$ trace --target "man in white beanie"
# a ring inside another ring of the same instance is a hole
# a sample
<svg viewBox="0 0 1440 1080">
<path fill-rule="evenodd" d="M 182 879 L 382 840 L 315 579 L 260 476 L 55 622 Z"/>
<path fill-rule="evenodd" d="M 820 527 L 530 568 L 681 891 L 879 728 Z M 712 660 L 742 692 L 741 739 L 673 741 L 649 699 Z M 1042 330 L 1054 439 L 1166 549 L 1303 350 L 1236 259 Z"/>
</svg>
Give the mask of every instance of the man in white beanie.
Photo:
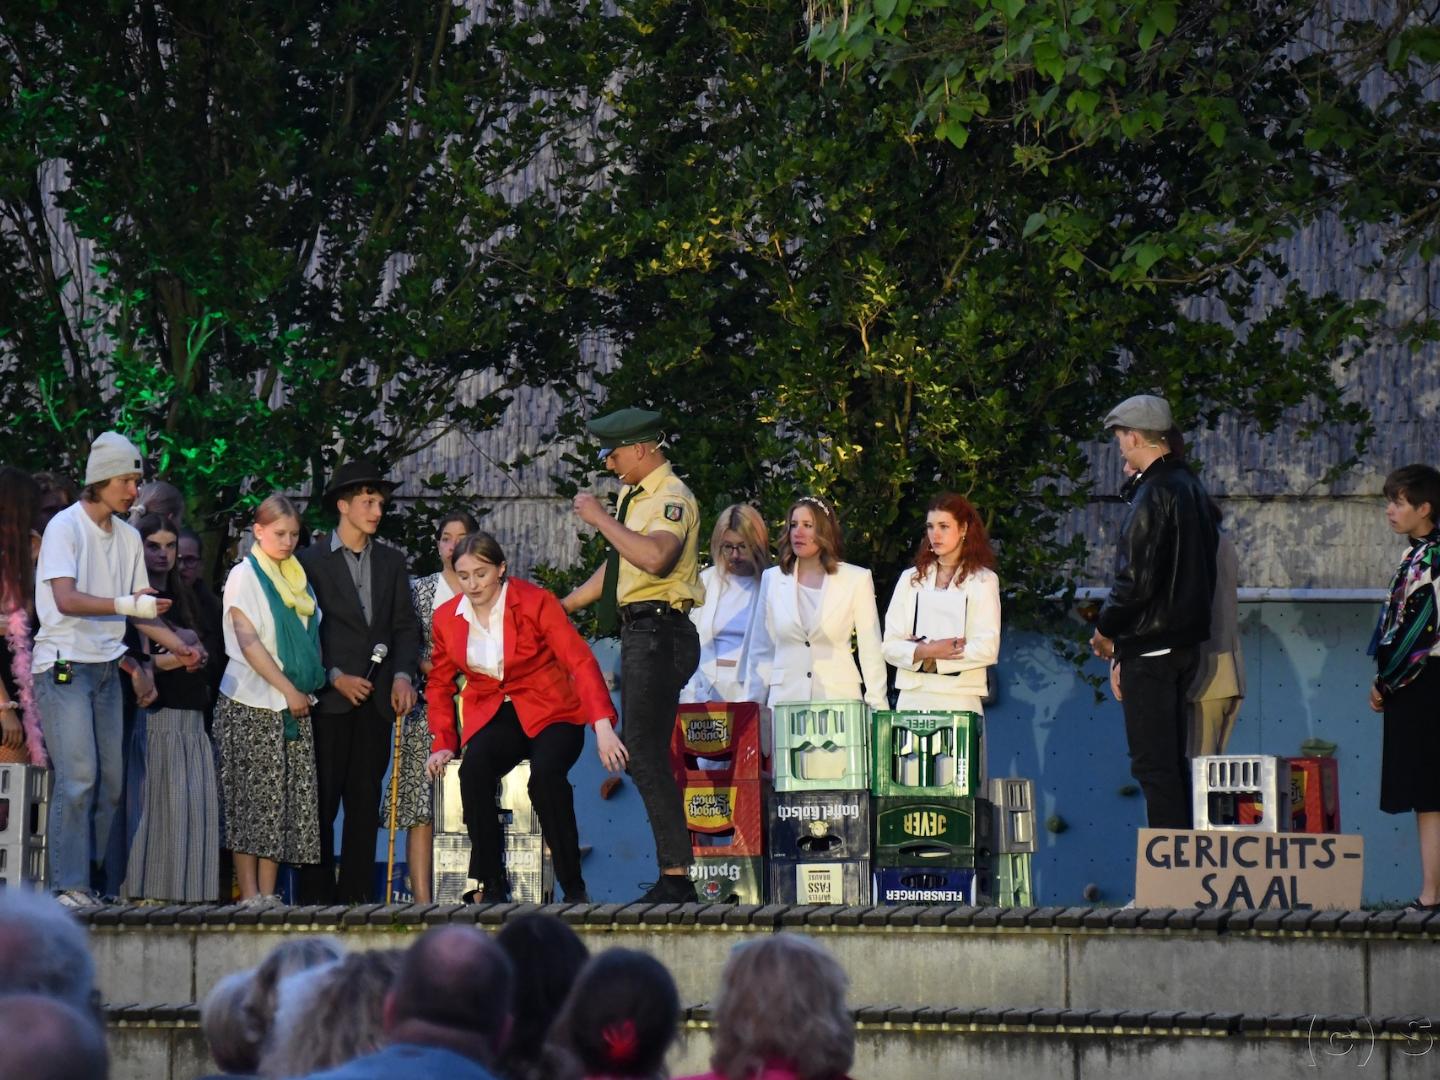
<svg viewBox="0 0 1440 1080">
<path fill-rule="evenodd" d="M 1111 590 L 1100 611 L 1091 644 L 1096 656 L 1120 663 L 1119 680 L 1132 773 L 1144 793 L 1149 827 L 1186 830 L 1192 825 L 1187 731 L 1188 693 L 1199 664 L 1198 646 L 1209 639 L 1216 571 L 1217 527 L 1206 491 L 1188 466 L 1172 457 L 1165 433 L 1175 426 L 1168 402 L 1154 395 L 1136 395 L 1117 405 L 1102 424 L 1115 438 L 1124 460 L 1135 472 L 1116 550 Z"/>
<path fill-rule="evenodd" d="M 40 626 L 34 643 L 33 670 L 44 735 L 54 772 L 49 821 L 50 886 L 69 907 L 97 903 L 92 884 L 101 867 L 123 784 L 123 717 L 119 662 L 127 650 L 124 642 L 127 620 L 194 670 L 205 662 L 204 650 L 188 645 L 158 618 L 171 605 L 149 588 L 140 535 L 122 518 L 136 500 L 143 467 L 140 452 L 120 433 L 104 432 L 91 445 L 81 499 L 56 515 L 45 528 L 36 575 L 36 608 Z"/>
</svg>

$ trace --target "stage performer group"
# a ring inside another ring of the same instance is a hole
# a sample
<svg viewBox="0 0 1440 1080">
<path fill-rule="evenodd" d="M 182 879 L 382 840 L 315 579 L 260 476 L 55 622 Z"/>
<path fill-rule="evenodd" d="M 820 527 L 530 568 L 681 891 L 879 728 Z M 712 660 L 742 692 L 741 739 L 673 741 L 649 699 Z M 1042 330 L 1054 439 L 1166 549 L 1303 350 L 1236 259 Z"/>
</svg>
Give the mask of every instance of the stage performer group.
<svg viewBox="0 0 1440 1080">
<path fill-rule="evenodd" d="M 1002 639 L 998 564 L 980 510 L 959 494 L 938 491 L 924 507 L 924 530 L 881 615 L 872 571 L 846 561 L 841 509 L 817 493 L 794 497 L 774 545 L 761 512 L 743 502 L 724 507 L 708 532 L 709 568 L 699 567 L 702 519 L 694 496 L 668 460 L 662 416 L 627 407 L 588 422 L 604 468 L 621 482 L 614 510 L 588 491 L 574 496 L 573 515 L 607 542 L 606 560 L 564 598 L 511 575 L 503 544 L 463 510 L 433 525 L 440 571 L 412 579 L 405 555 L 376 537 L 398 483 L 371 461 L 345 461 L 318 497 L 329 533 L 310 536 L 300 506 L 279 492 L 260 499 L 234 557 L 209 552 L 210 565 L 232 564 L 219 595 L 204 583 L 202 539 L 185 524 L 185 496 L 163 480 L 144 483 L 142 452 L 115 431 L 94 440 L 81 492 L 58 476 L 0 467 L 0 599 L 6 624 L 0 655 L 0 761 L 49 762 L 55 770 L 49 820 L 51 889 L 67 907 L 89 907 L 111 896 L 185 903 L 228 898 L 232 872 L 244 905 L 278 901 L 280 867 L 296 866 L 298 900 L 320 905 L 377 899 L 376 843 L 388 803 L 390 836 L 405 829 L 414 900 L 432 900 L 433 786 L 455 760 L 470 849 L 471 901 L 510 898 L 495 792 L 503 776 L 529 761 L 528 791 L 565 901 L 589 901 L 570 774 L 590 730 L 603 769 L 627 773 L 642 799 L 654 840 L 656 873 L 643 902 L 693 902 L 691 842 L 668 752 L 679 702 L 864 700 L 870 708 L 984 712 Z M 1098 613 L 1091 648 L 1110 663 L 1114 695 L 1122 702 L 1131 763 L 1152 827 L 1190 827 L 1189 758 L 1223 752 L 1245 691 L 1235 601 L 1238 568 L 1217 507 L 1185 460 L 1185 444 L 1164 399 L 1142 394 L 1120 403 L 1102 422 L 1124 461 L 1126 510 L 1117 535 L 1112 586 Z M 1440 474 L 1428 466 L 1405 466 L 1386 480 L 1389 525 L 1412 545 L 1393 581 L 1374 644 L 1379 669 L 1369 703 L 1385 716 L 1381 809 L 1418 817 L 1423 907 L 1440 907 L 1440 747 L 1429 724 L 1440 645 L 1435 590 Z M 569 616 L 592 607 L 600 636 L 619 635 L 618 714 L 603 672 Z"/>
</svg>

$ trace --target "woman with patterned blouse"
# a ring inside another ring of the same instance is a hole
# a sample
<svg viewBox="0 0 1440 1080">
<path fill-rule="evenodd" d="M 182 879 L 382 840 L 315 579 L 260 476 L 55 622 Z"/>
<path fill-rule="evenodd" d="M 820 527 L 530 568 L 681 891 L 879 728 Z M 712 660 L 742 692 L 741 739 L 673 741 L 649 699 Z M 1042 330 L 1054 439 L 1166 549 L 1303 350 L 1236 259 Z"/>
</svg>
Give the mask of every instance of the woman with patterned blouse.
<svg viewBox="0 0 1440 1080">
<path fill-rule="evenodd" d="M 437 529 L 437 549 L 442 567 L 441 571 L 411 581 L 412 598 L 421 629 L 420 682 L 416 705 L 405 718 L 402 739 L 403 750 L 398 787 L 397 828 L 406 828 L 406 855 L 414 902 L 431 903 L 433 834 L 432 789 L 425 767 L 431 748 L 423 679 L 431 671 L 432 617 L 435 609 L 461 591 L 452 563 L 452 554 L 458 542 L 466 535 L 478 531 L 478 520 L 467 511 L 454 511 L 442 518 Z"/>
<path fill-rule="evenodd" d="M 1426 465 L 1410 465 L 1392 472 L 1385 481 L 1386 516 L 1392 530 L 1408 538 L 1410 546 L 1393 579 L 1376 634 L 1377 675 L 1370 692 L 1371 708 L 1384 714 L 1380 808 L 1389 814 L 1416 812 L 1423 884 L 1412 910 L 1440 911 L 1440 633 L 1437 629 L 1436 579 L 1440 574 L 1440 530 L 1436 526 L 1436 510 L 1440 508 L 1440 472 Z"/>
</svg>

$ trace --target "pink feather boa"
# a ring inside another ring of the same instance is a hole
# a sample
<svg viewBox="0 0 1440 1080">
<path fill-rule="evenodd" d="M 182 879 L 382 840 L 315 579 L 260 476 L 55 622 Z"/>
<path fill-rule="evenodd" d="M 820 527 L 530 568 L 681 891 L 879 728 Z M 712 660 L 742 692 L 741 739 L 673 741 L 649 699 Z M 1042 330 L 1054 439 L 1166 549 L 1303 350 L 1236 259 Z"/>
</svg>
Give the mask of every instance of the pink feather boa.
<svg viewBox="0 0 1440 1080">
<path fill-rule="evenodd" d="M 31 764 L 42 767 L 48 764 L 38 710 L 35 703 L 32 664 L 33 644 L 31 638 L 27 613 L 24 608 L 15 608 L 8 613 L 5 632 L 12 656 L 12 672 L 18 689 L 28 752 Z"/>
</svg>

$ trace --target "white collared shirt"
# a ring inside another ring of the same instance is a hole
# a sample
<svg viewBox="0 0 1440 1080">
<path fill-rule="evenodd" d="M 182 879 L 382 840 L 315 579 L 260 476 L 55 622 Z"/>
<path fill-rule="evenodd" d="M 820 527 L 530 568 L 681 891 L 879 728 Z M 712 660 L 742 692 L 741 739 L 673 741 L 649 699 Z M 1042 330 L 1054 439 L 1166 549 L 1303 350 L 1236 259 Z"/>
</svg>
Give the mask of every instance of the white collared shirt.
<svg viewBox="0 0 1440 1080">
<path fill-rule="evenodd" d="M 503 635 L 505 607 L 509 582 L 503 584 L 486 620 L 481 620 L 468 598 L 464 599 L 459 606 L 460 615 L 469 623 L 466 658 L 467 666 L 472 670 L 489 675 L 498 680 L 503 678 L 504 639 Z"/>
</svg>

